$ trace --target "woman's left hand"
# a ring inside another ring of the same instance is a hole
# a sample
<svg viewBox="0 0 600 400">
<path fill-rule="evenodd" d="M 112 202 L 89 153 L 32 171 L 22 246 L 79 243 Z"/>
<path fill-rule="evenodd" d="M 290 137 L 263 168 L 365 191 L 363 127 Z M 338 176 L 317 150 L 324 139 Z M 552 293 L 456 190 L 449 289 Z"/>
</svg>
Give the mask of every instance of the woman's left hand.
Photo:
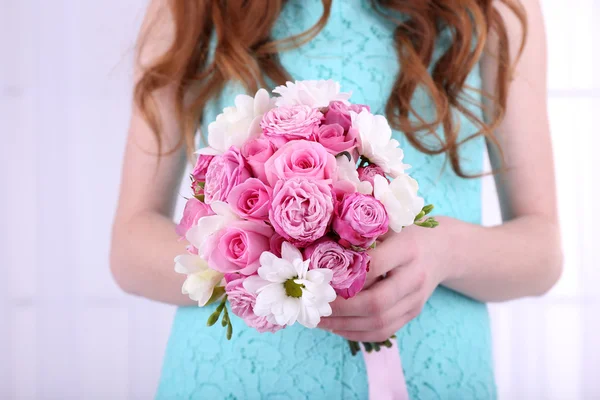
<svg viewBox="0 0 600 400">
<path fill-rule="evenodd" d="M 363 342 L 379 342 L 387 340 L 406 324 L 420 314 L 424 305 L 434 290 L 446 277 L 447 262 L 439 256 L 439 243 L 431 235 L 440 228 L 432 229 L 411 226 L 406 228 L 400 233 L 391 232 L 385 236 L 383 241 L 378 243 L 375 249 L 369 251 L 371 260 L 365 288 L 354 297 L 347 300 L 339 297 L 331 304 L 333 311 L 332 316 L 322 319 L 319 328 L 331 331 L 349 340 Z"/>
</svg>

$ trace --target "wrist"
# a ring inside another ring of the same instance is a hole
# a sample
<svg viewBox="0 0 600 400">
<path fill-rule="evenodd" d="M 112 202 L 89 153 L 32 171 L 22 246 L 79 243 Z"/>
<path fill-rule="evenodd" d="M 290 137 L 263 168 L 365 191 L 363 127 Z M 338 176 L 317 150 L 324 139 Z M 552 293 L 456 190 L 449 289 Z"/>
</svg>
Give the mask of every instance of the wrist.
<svg viewBox="0 0 600 400">
<path fill-rule="evenodd" d="M 435 217 L 439 223 L 439 227 L 433 228 L 434 236 L 432 243 L 435 243 L 439 268 L 438 275 L 441 284 L 460 279 L 467 273 L 468 265 L 467 261 L 470 248 L 475 245 L 472 240 L 478 233 L 473 234 L 472 229 L 482 229 L 482 227 L 471 224 L 449 217 Z"/>
</svg>

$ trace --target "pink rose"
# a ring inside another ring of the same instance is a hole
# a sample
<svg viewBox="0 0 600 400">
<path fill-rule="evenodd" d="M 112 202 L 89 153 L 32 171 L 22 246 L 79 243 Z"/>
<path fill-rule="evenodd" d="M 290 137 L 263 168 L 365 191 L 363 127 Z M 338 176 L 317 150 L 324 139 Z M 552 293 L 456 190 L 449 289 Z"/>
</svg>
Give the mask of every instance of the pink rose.
<svg viewBox="0 0 600 400">
<path fill-rule="evenodd" d="M 205 254 L 209 267 L 223 273 L 232 273 L 237 272 L 246 275 L 250 275 L 256 272 L 259 266 L 259 258 L 262 252 L 270 250 L 269 238 L 273 235 L 272 229 L 267 224 L 248 221 L 237 221 L 230 224 L 209 238 L 206 245 Z"/>
<path fill-rule="evenodd" d="M 211 162 L 206 173 L 206 181 L 204 189 L 205 197 L 205 201 L 209 204 L 214 201 L 225 201 L 231 190 L 237 185 L 251 177 L 250 171 L 248 169 L 245 161 L 237 148 L 233 146 L 221 156 L 214 158 Z"/>
<path fill-rule="evenodd" d="M 272 143 L 268 140 L 262 137 L 258 137 L 249 141 L 242 147 L 241 151 L 242 155 L 246 160 L 250 167 L 255 177 L 266 183 L 267 183 L 265 172 L 265 163 L 274 153 L 275 149 Z"/>
<path fill-rule="evenodd" d="M 214 215 L 214 213 L 211 208 L 211 207 L 204 203 L 193 197 L 187 201 L 187 202 L 184 208 L 183 215 L 179 223 L 176 228 L 176 233 L 180 236 L 185 236 L 188 230 L 197 223 L 198 220 L 202 217 L 210 215 Z"/>
<path fill-rule="evenodd" d="M 246 277 L 236 274 L 225 274 L 226 283 L 225 290 L 227 294 L 227 298 L 230 304 L 231 310 L 235 315 L 239 317 L 250 327 L 256 329 L 259 333 L 269 332 L 274 333 L 284 327 L 269 322 L 265 317 L 256 316 L 253 310 L 256 302 L 256 294 L 248 292 L 242 285 Z"/>
<path fill-rule="evenodd" d="M 358 131 L 354 129 L 345 130 L 340 124 L 334 123 L 320 126 L 316 133 L 316 141 L 324 146 L 331 154 L 336 155 L 344 151 L 350 152 L 357 145 L 357 137 Z"/>
<path fill-rule="evenodd" d="M 236 213 L 242 218 L 257 221 L 263 221 L 268 219 L 269 206 L 272 195 L 272 189 L 268 187 L 261 181 L 255 178 L 250 178 L 232 189 L 227 198 L 227 202 Z"/>
<path fill-rule="evenodd" d="M 333 101 L 329 103 L 327 112 L 325 113 L 325 117 L 324 124 L 339 124 L 346 131 L 350 130 L 351 123 L 350 110 L 359 113 L 363 109 L 369 110 L 369 107 L 365 105 L 355 104 L 347 105 L 340 101 Z"/>
<path fill-rule="evenodd" d="M 372 245 L 378 237 L 386 233 L 388 229 L 389 218 L 382 203 L 370 195 L 365 195 L 357 192 L 344 196 L 342 202 L 337 205 L 333 222 L 333 229 L 341 238 L 340 243 L 345 246 L 350 245 L 365 249 Z"/>
<path fill-rule="evenodd" d="M 333 201 L 331 189 L 328 185 L 322 182 L 303 178 L 293 178 L 286 181 L 278 181 L 274 189 L 274 195 L 269 213 L 269 219 L 276 232 L 286 240 L 299 247 L 305 246 L 324 236 L 331 220 L 333 211 Z"/>
<path fill-rule="evenodd" d="M 200 155 L 197 160 L 194 169 L 192 173 L 193 178 L 197 181 L 201 181 L 201 182 L 205 180 L 206 173 L 211 162 L 214 156 L 210 155 Z"/>
<path fill-rule="evenodd" d="M 311 139 L 321 122 L 323 115 L 318 109 L 303 105 L 296 105 L 294 106 L 284 106 L 272 109 L 265 114 L 260 124 L 265 136 L 279 148 L 288 141 L 302 139 Z"/>
<path fill-rule="evenodd" d="M 364 167 L 359 167 L 357 170 L 359 177 L 360 182 L 365 181 L 369 182 L 374 186 L 374 178 L 377 174 L 387 179 L 385 173 L 382 168 L 374 164 L 370 164 Z"/>
<path fill-rule="evenodd" d="M 334 156 L 327 151 L 321 144 L 303 140 L 299 141 L 289 142 L 278 150 L 265 164 L 265 168 L 267 179 L 270 185 L 274 186 L 278 180 L 282 180 L 299 177 L 309 178 L 315 180 L 326 180 L 333 179 L 336 175 L 337 164 Z"/>
<path fill-rule="evenodd" d="M 286 241 L 285 238 L 280 235 L 276 233 L 275 233 L 271 236 L 270 241 L 270 252 L 277 256 L 281 258 L 282 243 Z"/>
<path fill-rule="evenodd" d="M 346 299 L 353 297 L 363 288 L 366 280 L 368 265 L 370 258 L 366 252 L 359 252 L 344 248 L 333 240 L 325 238 L 308 247 L 305 251 L 305 257 L 310 260 L 309 269 L 320 268 L 325 268 L 333 270 L 333 277 L 330 285 L 335 289 L 336 293 Z"/>
</svg>

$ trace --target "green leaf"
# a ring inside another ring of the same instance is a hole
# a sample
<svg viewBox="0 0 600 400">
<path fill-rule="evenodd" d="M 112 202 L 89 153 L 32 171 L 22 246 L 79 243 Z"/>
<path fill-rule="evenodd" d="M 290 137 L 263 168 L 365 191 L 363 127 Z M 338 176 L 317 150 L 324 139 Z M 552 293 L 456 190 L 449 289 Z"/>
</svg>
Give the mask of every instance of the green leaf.
<svg viewBox="0 0 600 400">
<path fill-rule="evenodd" d="M 390 348 L 392 347 L 392 343 L 390 339 L 388 339 L 382 343 L 385 347 Z"/>
<path fill-rule="evenodd" d="M 378 342 L 374 342 L 376 343 L 373 343 L 373 347 L 376 352 L 379 352 L 381 349 L 380 344 Z"/>
<path fill-rule="evenodd" d="M 348 340 L 347 342 L 348 342 L 352 356 L 355 356 L 360 350 L 360 346 L 358 342 Z"/>
<path fill-rule="evenodd" d="M 219 299 L 225 292 L 225 288 L 220 286 L 214 288 L 213 293 L 210 298 L 206 304 L 207 305 L 209 305 L 219 300 Z"/>
<path fill-rule="evenodd" d="M 363 345 L 365 349 L 369 354 L 373 349 L 373 344 L 369 342 L 362 342 Z"/>
</svg>

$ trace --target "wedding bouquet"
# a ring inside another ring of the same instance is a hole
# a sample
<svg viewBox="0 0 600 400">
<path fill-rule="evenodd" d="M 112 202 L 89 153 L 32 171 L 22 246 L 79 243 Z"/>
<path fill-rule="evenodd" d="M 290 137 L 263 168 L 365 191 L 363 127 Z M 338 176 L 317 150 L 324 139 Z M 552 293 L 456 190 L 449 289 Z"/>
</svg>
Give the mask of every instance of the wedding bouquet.
<svg viewBox="0 0 600 400">
<path fill-rule="evenodd" d="M 397 232 L 414 223 L 428 228 L 438 225 L 434 218 L 422 219 L 432 210 L 417 193 L 419 184 L 405 172 L 409 166 L 403 163 L 403 153 L 385 117 L 372 114 L 367 105 L 351 104 L 350 93 L 340 92 L 340 83 L 329 81 L 291 81 L 273 90 L 275 98 L 262 88 L 255 96 L 237 95 L 234 106 L 226 108 L 208 127 L 208 147 L 202 148 L 191 176 L 193 195 L 187 202 L 176 232 L 189 242 L 188 253 L 175 257 L 175 271 L 187 275 L 181 291 L 202 306 L 218 301 L 216 311 L 208 318 L 208 325 L 214 325 L 220 318 L 228 340 L 233 336 L 228 307 L 250 327 L 262 332 L 274 332 L 298 322 L 308 328 L 315 328 L 322 317 L 332 315 L 330 304 L 338 296 L 348 299 L 360 292 L 365 284 L 370 259 L 367 251 L 390 229 Z M 352 353 L 358 352 L 358 344 L 351 342 Z"/>
</svg>

